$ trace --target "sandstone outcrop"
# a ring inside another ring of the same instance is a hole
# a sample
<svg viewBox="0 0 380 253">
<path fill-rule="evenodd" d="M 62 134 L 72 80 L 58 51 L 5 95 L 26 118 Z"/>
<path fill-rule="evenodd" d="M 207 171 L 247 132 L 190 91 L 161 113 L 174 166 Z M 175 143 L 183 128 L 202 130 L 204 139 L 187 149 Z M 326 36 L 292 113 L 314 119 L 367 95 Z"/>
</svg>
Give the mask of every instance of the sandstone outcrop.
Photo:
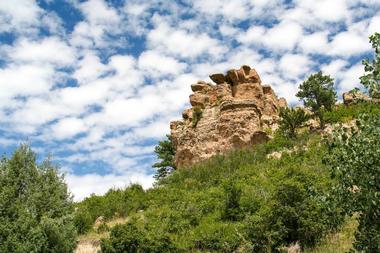
<svg viewBox="0 0 380 253">
<path fill-rule="evenodd" d="M 175 164 L 179 167 L 190 165 L 209 158 L 217 154 L 226 152 L 234 148 L 242 148 L 266 141 L 271 137 L 266 133 L 276 129 L 279 118 L 279 108 L 287 106 L 286 100 L 282 98 L 278 99 L 273 90 L 269 85 L 262 85 L 260 77 L 256 71 L 245 65 L 237 70 L 233 69 L 228 71 L 226 75 L 220 73 L 216 74 L 210 75 L 210 79 L 214 81 L 216 85 L 200 81 L 190 86 L 194 93 L 190 95 L 190 99 L 191 109 L 185 109 L 182 115 L 183 120 L 171 122 L 171 135 L 174 147 L 176 149 Z"/>
</svg>

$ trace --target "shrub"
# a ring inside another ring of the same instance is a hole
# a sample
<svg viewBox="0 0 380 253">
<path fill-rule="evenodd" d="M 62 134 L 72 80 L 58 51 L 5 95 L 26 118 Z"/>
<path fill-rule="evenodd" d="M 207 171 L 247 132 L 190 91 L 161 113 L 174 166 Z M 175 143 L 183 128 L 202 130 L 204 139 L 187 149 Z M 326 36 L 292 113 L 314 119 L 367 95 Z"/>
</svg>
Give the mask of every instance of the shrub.
<svg viewBox="0 0 380 253">
<path fill-rule="evenodd" d="M 193 127 L 196 127 L 202 116 L 203 112 L 202 108 L 200 106 L 196 106 L 193 108 L 192 123 Z"/>
<path fill-rule="evenodd" d="M 41 164 L 36 164 L 36 156 L 28 145 L 21 145 L 13 154 L 11 158 L 4 157 L 0 162 L 0 252 L 73 252 L 76 245 L 76 233 L 73 218 L 73 208 L 72 199 L 62 176 L 58 174 L 57 169 L 48 159 Z"/>
<path fill-rule="evenodd" d="M 295 138 L 296 136 L 296 130 L 301 127 L 302 127 L 305 122 L 309 119 L 309 117 L 302 108 L 285 108 L 280 111 L 280 115 L 281 119 L 280 124 L 280 131 L 285 135 L 291 138 Z"/>
<path fill-rule="evenodd" d="M 359 226 L 355 236 L 355 242 L 354 247 L 361 252 L 380 252 L 380 224 L 378 221 L 380 217 L 380 191 L 379 187 L 380 183 L 380 115 L 372 116 L 364 115 L 357 122 L 356 128 L 346 129 L 341 128 L 336 131 L 333 139 L 329 142 L 330 152 L 325 162 L 331 166 L 331 172 L 333 177 L 338 181 L 338 185 L 336 189 L 336 196 L 340 199 L 348 214 L 359 213 Z"/>
<path fill-rule="evenodd" d="M 127 252 L 132 253 L 149 253 L 172 252 L 178 252 L 179 250 L 174 247 L 170 239 L 167 235 L 159 233 L 153 234 L 149 234 L 144 230 L 140 228 L 133 221 L 122 225 L 117 225 L 111 230 L 110 239 L 101 239 L 101 248 L 102 252 L 107 253 Z"/>
<path fill-rule="evenodd" d="M 81 234 L 83 234 L 87 232 L 91 229 L 94 222 L 89 213 L 87 210 L 79 210 L 75 212 L 74 219 L 74 223 L 78 233 Z"/>
</svg>

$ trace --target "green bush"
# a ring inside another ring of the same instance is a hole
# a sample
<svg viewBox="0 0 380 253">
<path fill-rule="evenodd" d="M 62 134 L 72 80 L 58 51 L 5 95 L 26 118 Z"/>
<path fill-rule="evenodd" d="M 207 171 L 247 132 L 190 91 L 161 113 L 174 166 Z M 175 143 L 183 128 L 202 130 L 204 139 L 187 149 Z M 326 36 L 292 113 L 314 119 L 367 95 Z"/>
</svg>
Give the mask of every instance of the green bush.
<svg viewBox="0 0 380 253">
<path fill-rule="evenodd" d="M 73 209 L 72 199 L 62 176 L 58 174 L 57 169 L 48 159 L 41 164 L 37 164 L 36 157 L 28 145 L 21 145 L 13 154 L 11 158 L 3 157 L 0 163 L 0 252 L 73 252 L 76 245 L 76 232 L 73 219 Z"/>
<path fill-rule="evenodd" d="M 336 197 L 341 201 L 345 208 L 347 214 L 351 215 L 355 212 L 359 213 L 358 221 L 359 225 L 355 235 L 356 240 L 354 244 L 355 249 L 361 252 L 380 252 L 380 223 L 378 222 L 380 218 L 380 149 L 380 115 L 373 116 L 364 115 L 357 121 L 356 128 L 347 129 L 341 128 L 336 131 L 334 137 L 329 143 L 329 155 L 325 162 L 331 166 L 331 171 L 332 175 L 338 182 L 336 189 Z"/>
<path fill-rule="evenodd" d="M 91 229 L 94 222 L 90 215 L 88 211 L 84 210 L 77 210 L 79 211 L 75 212 L 74 219 L 74 223 L 78 233 L 81 234 L 83 234 L 87 232 Z"/>
<path fill-rule="evenodd" d="M 280 115 L 281 119 L 280 124 L 280 131 L 285 135 L 291 138 L 295 138 L 296 136 L 296 130 L 304 125 L 304 124 L 310 117 L 305 113 L 304 109 L 300 108 L 285 108 L 280 111 Z"/>
<path fill-rule="evenodd" d="M 175 248 L 171 242 L 170 238 L 166 235 L 158 234 L 149 234 L 144 229 L 139 228 L 135 223 L 131 222 L 121 225 L 117 225 L 111 230 L 110 239 L 101 239 L 101 249 L 103 253 L 116 253 L 120 252 L 139 253 L 149 253 L 172 252 L 179 252 L 179 250 Z"/>
<path fill-rule="evenodd" d="M 347 105 L 349 106 L 342 104 L 338 105 L 335 109 L 330 112 L 326 112 L 324 116 L 326 122 L 331 123 L 346 122 L 350 120 L 359 118 L 359 116 L 365 113 L 365 114 L 374 115 L 379 115 L 380 113 L 380 104 L 367 102 L 364 102 L 353 105 Z"/>
</svg>

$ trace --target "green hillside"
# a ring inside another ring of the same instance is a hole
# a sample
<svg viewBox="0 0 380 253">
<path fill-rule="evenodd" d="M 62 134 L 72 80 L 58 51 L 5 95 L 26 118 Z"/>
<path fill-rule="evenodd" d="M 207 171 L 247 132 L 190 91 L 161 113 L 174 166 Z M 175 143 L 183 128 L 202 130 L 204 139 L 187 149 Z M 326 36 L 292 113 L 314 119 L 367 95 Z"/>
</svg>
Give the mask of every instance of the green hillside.
<svg viewBox="0 0 380 253">
<path fill-rule="evenodd" d="M 351 247 L 354 232 L 357 226 L 354 218 L 346 218 L 344 207 L 335 195 L 336 182 L 331 177 L 331 167 L 323 161 L 329 152 L 326 139 L 319 131 L 311 132 L 303 127 L 294 140 L 278 134 L 268 143 L 245 150 L 236 150 L 226 155 L 216 157 L 189 168 L 182 168 L 173 172 L 170 176 L 161 180 L 151 189 L 145 192 L 139 186 L 134 185 L 123 190 L 111 190 L 104 196 L 92 196 L 78 204 L 77 219 L 78 224 L 86 224 L 86 217 L 89 229 L 97 217 L 102 216 L 109 221 L 119 217 L 125 217 L 123 224 L 110 227 L 105 223 L 91 232 L 100 234 L 99 238 L 103 237 L 101 244 L 103 252 L 280 252 L 296 241 L 307 252 L 324 252 L 328 247 L 331 252 L 343 252 Z M 380 105 L 364 103 L 350 106 L 339 106 L 326 115 L 326 122 L 348 122 L 362 113 L 380 115 Z M 281 158 L 270 156 L 274 151 L 282 154 Z"/>
</svg>

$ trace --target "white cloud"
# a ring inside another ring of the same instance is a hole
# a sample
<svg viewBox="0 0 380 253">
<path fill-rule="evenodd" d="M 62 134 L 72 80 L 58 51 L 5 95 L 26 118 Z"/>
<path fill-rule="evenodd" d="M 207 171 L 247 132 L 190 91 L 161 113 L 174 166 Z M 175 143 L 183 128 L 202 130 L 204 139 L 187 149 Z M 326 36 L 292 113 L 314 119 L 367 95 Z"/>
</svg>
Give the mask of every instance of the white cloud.
<svg viewBox="0 0 380 253">
<path fill-rule="evenodd" d="M 263 26 L 253 26 L 248 29 L 245 33 L 241 33 L 237 36 L 237 40 L 242 43 L 246 46 L 251 43 L 255 45 L 259 45 L 267 50 L 282 51 L 288 50 L 289 51 L 293 50 L 299 41 L 302 37 L 303 32 L 302 28 L 298 23 L 286 20 L 281 22 L 270 28 L 267 28 Z"/>
<path fill-rule="evenodd" d="M 178 30 L 163 23 L 161 23 L 154 29 L 150 31 L 147 37 L 147 41 L 149 48 L 156 49 L 160 51 L 177 56 L 188 58 L 194 58 L 198 56 L 204 56 L 208 54 L 216 57 L 225 52 L 226 48 L 219 44 L 218 40 L 212 38 L 205 33 L 197 34 L 190 33 L 184 30 Z"/>
<path fill-rule="evenodd" d="M 368 30 L 368 35 L 372 35 L 373 33 L 378 32 L 380 31 L 380 16 L 376 16 L 372 18 L 369 25 Z"/>
<path fill-rule="evenodd" d="M 186 64 L 178 61 L 174 58 L 165 56 L 155 51 L 150 50 L 142 53 L 139 57 L 138 64 L 140 68 L 146 71 L 154 76 L 160 76 L 169 74 L 173 75 L 177 75 L 183 72 L 186 67 Z"/>
<path fill-rule="evenodd" d="M 331 77 L 335 78 L 335 77 L 339 76 L 342 71 L 344 67 L 348 65 L 348 62 L 345 61 L 341 59 L 336 59 L 338 60 L 335 60 L 326 65 L 323 65 L 321 70 L 326 74 L 331 75 Z"/>
<path fill-rule="evenodd" d="M 135 172 L 137 173 L 131 173 L 119 175 L 115 174 L 102 175 L 94 174 L 79 175 L 69 174 L 65 177 L 68 184 L 69 189 L 74 195 L 74 201 L 80 201 L 87 197 L 93 193 L 99 195 L 105 194 L 109 189 L 114 188 L 122 188 L 126 187 L 132 183 L 138 183 L 142 185 L 146 189 L 152 186 L 154 180 L 151 175 L 147 175 L 143 173 Z"/>
<path fill-rule="evenodd" d="M 364 70 L 363 65 L 359 64 L 356 64 L 347 69 L 341 73 L 340 78 L 339 87 L 338 85 L 339 90 L 341 93 L 347 91 L 348 91 L 356 87 L 360 87 L 361 86 L 360 82 L 359 77 L 363 75 Z"/>
<path fill-rule="evenodd" d="M 326 32 L 318 32 L 303 36 L 300 42 L 300 48 L 306 53 L 315 53 L 324 54 L 328 48 L 328 38 L 327 40 L 328 33 Z"/>
<path fill-rule="evenodd" d="M 0 32 L 9 32 L 13 31 L 20 32 L 28 32 L 29 29 L 37 26 L 39 22 L 39 18 L 43 11 L 37 4 L 35 0 L 18 0 L 17 3 L 11 3 L 8 1 L 0 1 Z"/>
<path fill-rule="evenodd" d="M 370 50 L 370 45 L 369 45 L 367 37 L 362 34 L 359 34 L 353 31 L 347 31 L 339 33 L 332 39 L 331 46 L 330 53 L 333 55 L 341 56 L 346 57 L 359 54 L 366 52 Z"/>
<path fill-rule="evenodd" d="M 11 65 L 6 68 L 0 70 L 0 98 L 4 99 L 8 98 L 12 98 L 16 96 L 26 96 L 43 94 L 49 91 L 52 86 L 54 85 L 52 81 L 53 81 L 54 70 L 52 67 L 44 65 L 21 65 L 19 66 Z"/>
<path fill-rule="evenodd" d="M 74 136 L 85 131 L 87 128 L 84 123 L 83 120 L 76 118 L 66 118 L 59 120 L 56 124 L 52 125 L 51 129 L 53 136 L 59 139 L 69 138 Z"/>
<path fill-rule="evenodd" d="M 280 71 L 281 69 L 281 74 L 285 77 L 289 79 L 296 79 L 296 80 L 303 75 L 307 74 L 309 71 L 311 66 L 311 62 L 309 58 L 308 57 L 303 55 L 287 54 L 282 57 L 279 63 Z"/>
<path fill-rule="evenodd" d="M 9 53 L 10 59 L 19 63 L 25 62 L 32 63 L 47 64 L 51 64 L 56 65 L 60 67 L 67 66 L 74 63 L 75 59 L 75 51 L 64 42 L 60 39 L 56 37 L 49 37 L 39 41 L 32 41 L 23 39 L 16 44 Z"/>
<path fill-rule="evenodd" d="M 94 52 L 89 52 L 85 54 L 84 58 L 80 60 L 79 65 L 73 75 L 80 83 L 85 83 L 96 80 L 97 79 L 104 74 L 107 70 L 107 66 L 102 63 L 97 55 L 94 54 Z"/>
<path fill-rule="evenodd" d="M 105 1 L 101 0 L 90 0 L 80 4 L 80 8 L 88 21 L 92 24 L 114 24 L 119 22 L 120 18 L 116 10 L 108 5 Z"/>
<path fill-rule="evenodd" d="M 337 22 L 343 20 L 348 17 L 349 13 L 348 7 L 347 5 L 347 1 L 343 0 L 333 0 L 335 1 L 327 0 L 320 0 L 316 1 L 312 0 L 297 0 L 296 3 L 296 8 L 300 8 L 305 10 L 308 15 L 316 20 L 320 21 L 329 22 Z"/>
</svg>

